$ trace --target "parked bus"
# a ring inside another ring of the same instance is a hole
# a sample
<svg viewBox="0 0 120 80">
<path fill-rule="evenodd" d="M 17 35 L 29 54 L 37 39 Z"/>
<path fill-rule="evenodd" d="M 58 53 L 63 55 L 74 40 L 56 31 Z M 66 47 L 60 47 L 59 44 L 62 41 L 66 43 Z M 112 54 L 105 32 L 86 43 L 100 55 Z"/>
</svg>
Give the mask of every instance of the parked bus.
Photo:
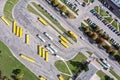
<svg viewBox="0 0 120 80">
<path fill-rule="evenodd" d="M 38 34 L 36 36 L 43 42 L 47 42 Z"/>
<path fill-rule="evenodd" d="M 79 37 L 74 33 L 75 32 L 70 31 L 68 31 L 70 35 L 76 39 Z"/>
<path fill-rule="evenodd" d="M 3 16 L 0 18 L 9 26 L 10 26 L 10 22 Z"/>
<path fill-rule="evenodd" d="M 43 76 L 39 76 L 39 80 L 48 80 Z"/>
<path fill-rule="evenodd" d="M 48 33 L 44 32 L 44 34 L 48 39 L 53 40 L 53 39 Z"/>
<path fill-rule="evenodd" d="M 45 59 L 47 63 L 48 61 L 48 51 L 45 51 Z"/>
<path fill-rule="evenodd" d="M 50 44 L 47 45 L 55 52 L 56 52 L 58 51 L 54 48 L 56 47 L 54 47 Z"/>
<path fill-rule="evenodd" d="M 19 33 L 20 29 L 19 31 L 20 27 L 16 26 L 18 27 L 15 29 L 17 29 L 16 36 L 20 37 L 19 36 Z"/>
<path fill-rule="evenodd" d="M 23 34 L 23 29 L 24 28 L 20 27 L 19 32 L 19 37 L 22 38 Z"/>
<path fill-rule="evenodd" d="M 59 36 L 61 40 L 62 40 L 67 43 L 69 43 L 69 42 L 65 37 L 61 36 Z"/>
<path fill-rule="evenodd" d="M 26 34 L 25 37 L 25 43 L 28 44 L 30 43 L 30 35 Z"/>
<path fill-rule="evenodd" d="M 33 63 L 35 62 L 35 60 L 23 54 L 20 54 L 20 57 L 24 59 Z"/>
<path fill-rule="evenodd" d="M 13 33 L 16 34 L 17 30 L 16 20 L 15 22 L 14 20 L 13 25 Z"/>
<path fill-rule="evenodd" d="M 59 42 L 66 48 L 69 48 L 68 44 L 67 44 L 64 42 L 60 40 Z"/>
<path fill-rule="evenodd" d="M 39 45 L 38 48 L 38 55 L 41 56 L 42 56 L 42 46 Z"/>
<path fill-rule="evenodd" d="M 42 47 L 41 51 L 42 55 L 42 56 L 40 57 L 45 58 L 45 48 Z"/>
<path fill-rule="evenodd" d="M 59 80 L 64 80 L 62 75 L 60 75 L 62 74 L 58 75 Z"/>
<path fill-rule="evenodd" d="M 46 49 L 49 51 L 53 54 L 54 54 L 54 52 L 50 47 L 46 46 Z"/>
<path fill-rule="evenodd" d="M 43 24 L 47 26 L 47 22 L 42 18 L 38 18 L 39 21 Z"/>
</svg>

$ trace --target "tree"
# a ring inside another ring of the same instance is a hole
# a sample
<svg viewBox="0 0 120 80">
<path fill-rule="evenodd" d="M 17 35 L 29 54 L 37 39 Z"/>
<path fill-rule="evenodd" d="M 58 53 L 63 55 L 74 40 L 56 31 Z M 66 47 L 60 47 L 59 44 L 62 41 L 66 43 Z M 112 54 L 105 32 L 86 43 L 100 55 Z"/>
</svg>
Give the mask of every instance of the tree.
<svg viewBox="0 0 120 80">
<path fill-rule="evenodd" d="M 15 71 L 14 69 L 12 73 L 14 73 L 14 75 L 15 79 L 19 80 L 23 80 L 24 74 L 22 70 L 20 69 L 15 69 Z"/>
<path fill-rule="evenodd" d="M 112 46 L 107 46 L 109 45 L 103 47 L 105 48 L 107 52 L 111 52 L 113 50 Z"/>
<path fill-rule="evenodd" d="M 90 30 L 88 27 L 87 27 L 84 28 L 86 33 L 91 31 Z"/>
<path fill-rule="evenodd" d="M 21 72 L 20 73 L 16 75 L 16 79 L 21 80 L 23 80 L 24 74 L 25 73 Z"/>
<path fill-rule="evenodd" d="M 117 49 L 120 53 L 120 46 L 118 46 Z"/>
<path fill-rule="evenodd" d="M 72 14 L 73 13 L 68 12 L 68 18 L 72 19 L 76 17 Z"/>
<path fill-rule="evenodd" d="M 59 7 L 59 10 L 62 6 L 63 5 L 59 3 L 57 6 L 58 9 Z"/>
<path fill-rule="evenodd" d="M 53 0 L 52 3 L 55 7 L 56 6 L 59 4 L 58 0 Z"/>
<path fill-rule="evenodd" d="M 116 50 L 113 50 L 108 53 L 113 56 L 116 52 Z"/>
<path fill-rule="evenodd" d="M 91 36 L 92 39 L 95 40 L 99 37 L 98 36 L 94 31 L 93 34 Z"/>
<path fill-rule="evenodd" d="M 117 55 L 114 55 L 115 59 L 118 61 L 120 61 L 120 55 L 119 54 L 115 54 Z"/>
<path fill-rule="evenodd" d="M 65 13 L 67 10 L 66 6 L 63 5 L 60 9 L 61 11 Z"/>
<path fill-rule="evenodd" d="M 105 80 L 114 80 L 114 79 L 107 75 L 103 76 L 105 77 Z"/>
<path fill-rule="evenodd" d="M 97 38 L 96 40 L 96 44 L 97 42 L 100 46 L 104 46 L 105 44 L 104 40 L 101 38 Z"/>
<path fill-rule="evenodd" d="M 95 27 L 92 29 L 96 32 L 101 30 L 100 29 L 97 25 L 97 27 Z"/>
<path fill-rule="evenodd" d="M 91 37 L 93 34 L 93 33 L 94 32 L 90 31 L 86 33 Z"/>
<path fill-rule="evenodd" d="M 88 64 L 90 64 L 86 61 L 87 62 L 82 62 L 80 66 L 81 67 L 81 71 L 82 70 L 88 71 L 89 69 Z"/>
<path fill-rule="evenodd" d="M 110 40 L 110 37 L 103 33 L 103 35 L 101 35 L 101 37 L 108 41 Z"/>
</svg>

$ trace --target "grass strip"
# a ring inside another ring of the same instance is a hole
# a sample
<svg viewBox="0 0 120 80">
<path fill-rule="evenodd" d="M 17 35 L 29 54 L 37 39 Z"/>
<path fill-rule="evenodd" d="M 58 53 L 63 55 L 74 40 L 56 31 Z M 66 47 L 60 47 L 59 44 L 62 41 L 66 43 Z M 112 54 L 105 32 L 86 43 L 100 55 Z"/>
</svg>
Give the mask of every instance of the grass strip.
<svg viewBox="0 0 120 80">
<path fill-rule="evenodd" d="M 12 11 L 15 5 L 18 1 L 19 0 L 7 0 L 7 1 L 4 8 L 4 14 L 5 18 L 12 22 L 14 21 L 12 14 Z"/>
<path fill-rule="evenodd" d="M 119 80 L 120 80 L 120 76 L 117 74 L 112 70 L 108 71 L 115 77 Z"/>
</svg>

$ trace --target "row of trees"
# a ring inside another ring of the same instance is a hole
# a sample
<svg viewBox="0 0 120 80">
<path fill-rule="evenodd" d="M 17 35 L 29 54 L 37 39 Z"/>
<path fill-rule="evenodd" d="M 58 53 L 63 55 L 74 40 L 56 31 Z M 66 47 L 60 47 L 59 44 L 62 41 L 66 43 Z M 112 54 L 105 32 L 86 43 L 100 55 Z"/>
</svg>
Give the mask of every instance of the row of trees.
<svg viewBox="0 0 120 80">
<path fill-rule="evenodd" d="M 15 71 L 14 69 L 12 73 L 14 74 L 11 75 L 12 79 L 12 80 L 19 80 L 23 80 L 24 74 L 22 70 L 20 69 L 15 69 Z M 8 78 L 10 77 L 6 76 L 3 75 L 1 69 L 0 72 L 0 80 L 7 80 L 11 80 L 11 79 L 10 79 Z"/>
<path fill-rule="evenodd" d="M 93 27 L 91 26 L 93 31 L 97 33 L 98 35 L 109 42 L 110 42 L 110 37 L 104 33 L 103 34 L 103 30 L 102 30 L 97 26 L 98 27 Z M 114 46 L 114 48 L 120 52 L 120 46 Z"/>
<path fill-rule="evenodd" d="M 75 16 L 66 9 L 68 8 L 64 5 L 61 4 L 61 2 L 60 4 L 58 0 L 51 0 L 51 4 L 55 7 L 57 7 L 61 12 L 66 14 L 70 19 L 75 18 Z"/>
<path fill-rule="evenodd" d="M 119 51 L 115 50 L 113 46 L 106 45 L 105 39 L 107 41 L 111 40 L 110 39 L 110 37 L 104 34 L 102 30 L 101 30 L 97 27 L 92 28 L 92 29 L 88 27 L 83 27 L 84 32 L 90 37 L 98 44 L 104 48 L 105 50 L 106 48 L 106 52 L 115 57 L 115 58 L 119 63 L 120 61 L 120 56 L 117 52 Z M 119 47 L 118 50 L 120 49 Z"/>
</svg>

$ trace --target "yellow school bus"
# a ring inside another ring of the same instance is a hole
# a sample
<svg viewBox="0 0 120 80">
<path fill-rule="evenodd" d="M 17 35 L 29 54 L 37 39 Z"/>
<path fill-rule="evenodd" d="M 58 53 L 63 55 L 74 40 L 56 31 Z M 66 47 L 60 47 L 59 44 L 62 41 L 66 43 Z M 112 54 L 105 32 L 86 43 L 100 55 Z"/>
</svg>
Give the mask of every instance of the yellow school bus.
<svg viewBox="0 0 120 80">
<path fill-rule="evenodd" d="M 13 33 L 16 34 L 17 34 L 16 31 L 17 33 L 17 28 L 16 21 L 14 21 L 13 24 Z"/>
<path fill-rule="evenodd" d="M 64 80 L 62 75 L 60 75 L 62 74 L 58 75 L 59 80 Z"/>
<path fill-rule="evenodd" d="M 38 55 L 41 56 L 42 56 L 42 46 L 40 44 L 38 47 Z"/>
<path fill-rule="evenodd" d="M 66 48 L 69 48 L 68 44 L 62 41 L 59 42 Z"/>
<path fill-rule="evenodd" d="M 38 18 L 38 19 L 43 25 L 47 26 L 47 22 L 42 18 Z"/>
<path fill-rule="evenodd" d="M 20 27 L 19 32 L 19 37 L 22 38 L 23 34 L 23 29 L 24 28 Z"/>
<path fill-rule="evenodd" d="M 45 48 L 42 47 L 42 52 L 41 50 L 42 56 L 40 57 L 45 58 Z"/>
<path fill-rule="evenodd" d="M 39 80 L 48 80 L 43 76 L 39 76 Z"/>
<path fill-rule="evenodd" d="M 47 63 L 48 61 L 48 51 L 45 51 L 45 59 Z"/>
<path fill-rule="evenodd" d="M 61 36 L 60 35 L 60 39 L 67 43 L 69 43 L 69 42 L 65 37 Z"/>
<path fill-rule="evenodd" d="M 75 32 L 70 31 L 69 30 L 70 35 L 76 39 L 79 37 L 74 33 Z"/>
<path fill-rule="evenodd" d="M 20 54 L 20 57 L 30 62 L 34 63 L 35 61 L 35 60 L 23 54 Z"/>
<path fill-rule="evenodd" d="M 16 30 L 16 36 L 19 36 L 19 33 L 20 29 L 19 31 L 20 27 L 18 27 L 16 28 L 17 32 Z"/>
<path fill-rule="evenodd" d="M 26 34 L 25 37 L 25 43 L 28 44 L 30 43 L 30 35 Z"/>
<path fill-rule="evenodd" d="M 0 18 L 9 26 L 10 26 L 10 22 L 3 16 Z"/>
</svg>

